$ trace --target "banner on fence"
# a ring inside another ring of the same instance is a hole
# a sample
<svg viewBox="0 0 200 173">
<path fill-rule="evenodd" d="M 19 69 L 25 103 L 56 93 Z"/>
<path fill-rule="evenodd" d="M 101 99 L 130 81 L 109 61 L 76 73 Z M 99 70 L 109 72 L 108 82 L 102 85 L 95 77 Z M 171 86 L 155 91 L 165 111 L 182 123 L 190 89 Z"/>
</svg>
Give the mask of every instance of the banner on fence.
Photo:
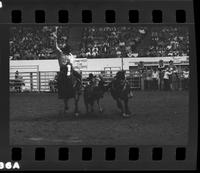
<svg viewBox="0 0 200 173">
<path fill-rule="evenodd" d="M 82 70 L 86 70 L 88 66 L 87 59 L 88 58 L 76 58 L 74 61 L 74 69 Z"/>
</svg>

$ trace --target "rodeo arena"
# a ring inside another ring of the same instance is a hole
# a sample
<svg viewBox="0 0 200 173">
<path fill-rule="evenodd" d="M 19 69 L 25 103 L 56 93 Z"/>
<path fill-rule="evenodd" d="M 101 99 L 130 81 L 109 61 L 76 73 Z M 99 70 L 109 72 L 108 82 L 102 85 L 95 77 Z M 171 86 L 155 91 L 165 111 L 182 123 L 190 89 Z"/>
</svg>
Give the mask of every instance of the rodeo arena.
<svg viewBox="0 0 200 173">
<path fill-rule="evenodd" d="M 189 33 L 187 27 L 167 26 L 154 26 L 150 27 L 140 26 L 45 26 L 18 26 L 10 28 L 10 144 L 15 145 L 111 145 L 181 145 L 187 143 L 188 133 L 189 95 Z"/>
</svg>

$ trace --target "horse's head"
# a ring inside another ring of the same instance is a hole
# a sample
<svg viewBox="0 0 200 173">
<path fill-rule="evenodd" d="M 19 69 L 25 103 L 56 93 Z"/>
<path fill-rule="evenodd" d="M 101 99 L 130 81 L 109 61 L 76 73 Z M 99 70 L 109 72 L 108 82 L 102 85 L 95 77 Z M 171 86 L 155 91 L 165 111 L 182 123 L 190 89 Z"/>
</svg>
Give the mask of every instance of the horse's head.
<svg viewBox="0 0 200 173">
<path fill-rule="evenodd" d="M 130 89 L 130 85 L 128 81 L 126 79 L 122 78 L 115 78 L 109 85 L 109 89 L 111 93 L 111 95 L 115 98 L 120 98 L 125 99 L 129 97 Z"/>
<path fill-rule="evenodd" d="M 101 79 L 99 77 L 95 76 L 94 81 L 94 86 L 97 87 L 98 87 Z"/>
<path fill-rule="evenodd" d="M 118 71 L 116 75 L 116 79 L 120 80 L 124 80 L 125 78 L 125 71 L 121 70 L 123 71 Z"/>
<path fill-rule="evenodd" d="M 115 77 L 116 82 L 117 80 L 118 85 L 123 85 L 124 82 L 126 78 L 125 75 L 125 71 L 121 71 L 117 72 L 117 73 Z"/>
<path fill-rule="evenodd" d="M 90 79 L 89 85 L 92 87 L 98 87 L 99 85 L 100 80 L 99 79 L 97 76 L 89 75 L 89 81 Z"/>
<path fill-rule="evenodd" d="M 88 79 L 91 80 L 95 77 L 94 76 L 92 73 L 89 73 L 89 75 Z"/>
</svg>

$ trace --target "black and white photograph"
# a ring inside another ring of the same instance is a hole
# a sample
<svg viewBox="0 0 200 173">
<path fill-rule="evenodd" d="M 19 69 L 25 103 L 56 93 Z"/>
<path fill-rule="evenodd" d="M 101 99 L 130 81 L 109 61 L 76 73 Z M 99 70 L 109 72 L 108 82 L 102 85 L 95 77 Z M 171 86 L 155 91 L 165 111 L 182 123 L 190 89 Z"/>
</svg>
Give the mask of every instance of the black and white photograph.
<svg viewBox="0 0 200 173">
<path fill-rule="evenodd" d="M 9 110 L 9 116 L 10 145 L 16 145 L 187 145 L 189 129 L 189 86 L 190 82 L 189 43 L 189 30 L 187 26 L 170 25 L 147 25 L 77 25 L 49 25 L 43 26 L 27 25 L 10 26 L 9 44 L 10 48 L 9 65 L 9 89 L 10 93 Z"/>
</svg>

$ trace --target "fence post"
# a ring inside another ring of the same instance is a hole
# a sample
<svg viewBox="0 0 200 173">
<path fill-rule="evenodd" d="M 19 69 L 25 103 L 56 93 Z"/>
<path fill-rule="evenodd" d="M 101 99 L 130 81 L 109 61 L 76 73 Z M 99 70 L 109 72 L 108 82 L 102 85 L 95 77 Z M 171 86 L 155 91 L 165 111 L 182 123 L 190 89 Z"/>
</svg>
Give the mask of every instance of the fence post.
<svg viewBox="0 0 200 173">
<path fill-rule="evenodd" d="M 179 90 L 182 91 L 183 89 L 183 79 L 181 77 L 179 80 Z"/>
<path fill-rule="evenodd" d="M 40 93 L 41 90 L 41 72 L 38 72 L 38 89 Z"/>
<path fill-rule="evenodd" d="M 33 75 L 31 71 L 30 73 L 30 86 L 31 92 L 33 89 Z"/>
<path fill-rule="evenodd" d="M 141 79 L 141 89 L 143 92 L 144 88 L 144 79 L 142 75 L 140 79 Z"/>
</svg>

